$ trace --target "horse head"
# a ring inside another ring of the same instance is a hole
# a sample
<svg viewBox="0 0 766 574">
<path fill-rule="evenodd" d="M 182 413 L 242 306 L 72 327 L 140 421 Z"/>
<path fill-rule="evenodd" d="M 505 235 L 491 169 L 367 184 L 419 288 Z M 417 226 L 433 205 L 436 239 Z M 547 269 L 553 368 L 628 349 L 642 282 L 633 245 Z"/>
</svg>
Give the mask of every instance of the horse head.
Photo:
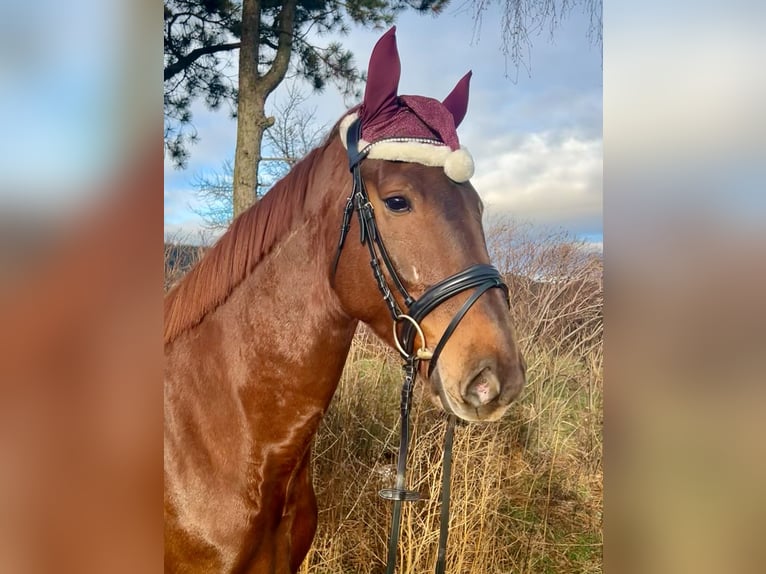
<svg viewBox="0 0 766 574">
<path fill-rule="evenodd" d="M 420 365 L 427 382 L 428 393 L 435 405 L 467 421 L 490 421 L 499 419 L 524 386 L 526 366 L 517 342 L 508 307 L 507 289 L 489 260 L 482 224 L 482 202 L 469 180 L 473 172 L 473 161 L 467 150 L 460 146 L 456 131 L 467 111 L 470 71 L 443 101 L 421 96 L 397 95 L 400 67 L 394 27 L 379 40 L 372 53 L 363 103 L 341 120 L 337 134 L 347 151 L 355 189 L 348 201 L 339 250 L 332 273 L 334 287 L 345 313 L 368 324 L 376 334 L 393 346 L 410 337 L 412 348 L 438 354 Z M 419 309 L 423 317 L 395 319 L 400 314 L 410 314 Z M 345 241 L 347 231 L 351 238 L 358 234 L 363 242 Z M 470 287 L 454 290 L 456 284 Z M 359 219 L 349 216 L 355 210 Z"/>
</svg>

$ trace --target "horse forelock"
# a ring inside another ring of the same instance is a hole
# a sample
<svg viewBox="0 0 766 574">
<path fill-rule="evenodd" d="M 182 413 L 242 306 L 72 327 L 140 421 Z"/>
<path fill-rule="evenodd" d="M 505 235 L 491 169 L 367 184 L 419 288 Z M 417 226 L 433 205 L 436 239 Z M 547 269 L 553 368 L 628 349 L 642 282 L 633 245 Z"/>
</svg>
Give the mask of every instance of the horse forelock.
<svg viewBox="0 0 766 574">
<path fill-rule="evenodd" d="M 313 150 L 293 167 L 269 192 L 236 219 L 225 233 L 204 256 L 166 296 L 164 302 L 164 344 L 169 343 L 201 322 L 204 317 L 226 301 L 232 292 L 272 250 L 302 216 L 311 184 L 311 175 L 320 160 L 331 155 L 322 152 L 338 139 L 336 124 L 323 144 Z M 332 182 L 325 182 L 332 189 Z"/>
</svg>

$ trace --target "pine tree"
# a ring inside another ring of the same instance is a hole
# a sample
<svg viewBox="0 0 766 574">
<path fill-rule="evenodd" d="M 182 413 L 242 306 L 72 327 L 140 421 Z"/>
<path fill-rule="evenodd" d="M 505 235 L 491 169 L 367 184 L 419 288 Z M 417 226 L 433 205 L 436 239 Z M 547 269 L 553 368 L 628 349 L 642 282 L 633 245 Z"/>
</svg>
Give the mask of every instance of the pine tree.
<svg viewBox="0 0 766 574">
<path fill-rule="evenodd" d="M 234 180 L 234 200 L 235 216 L 255 201 L 256 179 L 263 133 L 275 121 L 265 115 L 265 101 L 291 70 L 318 91 L 331 81 L 345 94 L 357 94 L 363 77 L 354 64 L 353 55 L 336 40 L 319 47 L 311 40 L 318 37 L 336 37 L 347 33 L 351 24 L 383 28 L 392 24 L 397 13 L 406 9 L 435 14 L 442 10 L 449 0 L 285 0 L 164 0 L 165 38 L 164 98 L 166 151 L 178 166 L 184 166 L 189 157 L 189 145 L 197 139 L 192 123 L 191 104 L 201 97 L 209 107 L 215 109 L 228 102 L 237 118 L 238 130 Z M 234 49 L 239 51 L 238 74 L 233 75 L 230 62 L 236 57 Z"/>
</svg>

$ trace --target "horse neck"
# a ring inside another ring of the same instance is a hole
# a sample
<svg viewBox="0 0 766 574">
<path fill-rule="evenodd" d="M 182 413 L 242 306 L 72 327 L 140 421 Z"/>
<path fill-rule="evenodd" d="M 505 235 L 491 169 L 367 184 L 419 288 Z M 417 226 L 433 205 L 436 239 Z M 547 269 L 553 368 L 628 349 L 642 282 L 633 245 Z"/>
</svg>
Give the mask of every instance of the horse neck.
<svg viewBox="0 0 766 574">
<path fill-rule="evenodd" d="M 206 358 L 218 367 L 209 384 L 220 389 L 222 385 L 236 391 L 243 402 L 244 410 L 251 418 L 273 420 L 280 408 L 293 413 L 303 404 L 307 414 L 327 407 L 340 377 L 357 322 L 344 313 L 330 283 L 329 273 L 340 227 L 340 221 L 345 197 L 337 191 L 346 185 L 347 171 L 342 162 L 333 161 L 339 150 L 324 151 L 328 158 L 317 163 L 309 186 L 303 215 L 223 303 L 195 328 L 196 335 L 178 343 L 192 346 L 184 354 Z"/>
<path fill-rule="evenodd" d="M 304 397 L 311 396 L 323 403 L 328 403 L 339 379 L 357 322 L 344 313 L 330 283 L 328 272 L 331 264 L 329 244 L 323 234 L 326 229 L 312 216 L 296 228 L 248 277 L 221 310 L 222 317 L 231 322 L 232 344 L 249 351 L 239 356 L 248 364 L 248 378 L 256 378 L 261 391 L 265 380 L 273 382 L 283 392 L 288 390 Z"/>
</svg>

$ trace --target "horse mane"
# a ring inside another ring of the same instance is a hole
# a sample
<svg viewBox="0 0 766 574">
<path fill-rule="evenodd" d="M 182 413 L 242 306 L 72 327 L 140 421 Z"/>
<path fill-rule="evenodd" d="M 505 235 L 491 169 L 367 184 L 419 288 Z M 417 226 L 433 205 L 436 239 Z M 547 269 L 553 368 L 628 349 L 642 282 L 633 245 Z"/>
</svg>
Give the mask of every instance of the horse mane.
<svg viewBox="0 0 766 574">
<path fill-rule="evenodd" d="M 301 160 L 258 201 L 234 220 L 230 227 L 206 254 L 166 296 L 164 302 L 164 341 L 166 345 L 183 333 L 200 323 L 205 316 L 223 303 L 237 286 L 241 283 L 287 233 L 303 213 L 312 173 L 323 152 L 337 136 L 337 123 L 324 142 Z"/>
</svg>

